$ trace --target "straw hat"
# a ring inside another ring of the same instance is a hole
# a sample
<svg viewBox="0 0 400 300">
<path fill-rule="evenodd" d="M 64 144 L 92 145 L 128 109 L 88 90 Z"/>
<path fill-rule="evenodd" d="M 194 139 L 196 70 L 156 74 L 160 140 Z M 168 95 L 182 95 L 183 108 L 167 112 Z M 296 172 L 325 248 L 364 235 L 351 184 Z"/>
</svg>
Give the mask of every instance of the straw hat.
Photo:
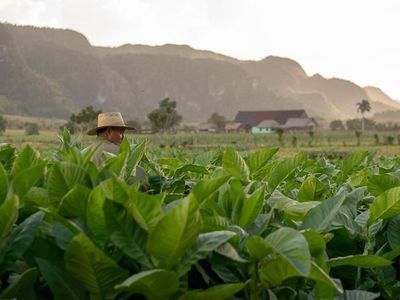
<svg viewBox="0 0 400 300">
<path fill-rule="evenodd" d="M 120 112 L 108 112 L 106 113 L 101 113 L 98 115 L 97 122 L 97 127 L 91 129 L 86 133 L 89 135 L 95 135 L 97 134 L 97 130 L 102 128 L 109 127 L 115 127 L 124 128 L 129 130 L 133 130 L 134 128 L 125 125 L 124 121 Z"/>
</svg>

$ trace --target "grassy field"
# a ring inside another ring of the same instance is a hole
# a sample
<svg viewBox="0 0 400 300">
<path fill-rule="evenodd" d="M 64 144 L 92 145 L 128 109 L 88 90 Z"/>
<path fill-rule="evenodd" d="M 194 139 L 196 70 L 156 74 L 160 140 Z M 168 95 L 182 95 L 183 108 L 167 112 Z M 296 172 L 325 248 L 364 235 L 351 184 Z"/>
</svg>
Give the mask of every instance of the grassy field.
<svg viewBox="0 0 400 300">
<path fill-rule="evenodd" d="M 182 133 L 173 135 L 161 135 L 157 134 L 143 135 L 137 135 L 127 134 L 126 136 L 132 144 L 145 140 L 148 140 L 150 148 L 200 150 L 232 147 L 241 151 L 249 151 L 265 147 L 279 146 L 281 155 L 288 155 L 300 151 L 305 151 L 309 153 L 334 152 L 345 153 L 357 150 L 374 150 L 379 155 L 400 155 L 400 132 L 383 132 L 367 131 L 362 134 L 359 145 L 354 131 L 316 131 L 312 139 L 308 133 L 285 133 L 282 138 L 281 142 L 278 141 L 278 134 L 272 134 L 254 135 L 245 133 L 235 134 L 186 134 Z M 43 151 L 49 151 L 59 148 L 60 144 L 57 131 L 53 130 L 41 130 L 39 135 L 26 136 L 23 129 L 8 129 L 3 136 L 0 136 L 0 143 L 9 143 L 19 148 L 28 144 Z M 75 135 L 76 140 L 84 145 L 89 145 L 94 138 L 82 134 L 84 133 Z M 387 141 L 392 140 L 390 145 Z"/>
<path fill-rule="evenodd" d="M 21 116 L 11 115 L 2 115 L 5 119 L 7 123 L 7 129 L 6 134 L 24 134 L 24 130 L 25 124 L 30 123 L 37 124 L 41 132 L 49 134 L 49 133 L 53 133 L 57 132 L 60 127 L 64 125 L 68 121 L 61 119 L 55 119 L 36 117 Z"/>
</svg>

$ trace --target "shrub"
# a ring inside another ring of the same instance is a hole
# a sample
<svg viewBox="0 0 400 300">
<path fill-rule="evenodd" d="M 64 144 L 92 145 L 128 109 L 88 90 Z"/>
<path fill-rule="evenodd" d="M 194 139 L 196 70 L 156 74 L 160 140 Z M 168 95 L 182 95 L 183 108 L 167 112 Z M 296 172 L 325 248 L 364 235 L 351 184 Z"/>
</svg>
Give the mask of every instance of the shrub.
<svg viewBox="0 0 400 300">
<path fill-rule="evenodd" d="M 26 135 L 39 135 L 39 128 L 37 124 L 35 123 L 26 123 L 25 126 L 25 131 Z"/>
</svg>

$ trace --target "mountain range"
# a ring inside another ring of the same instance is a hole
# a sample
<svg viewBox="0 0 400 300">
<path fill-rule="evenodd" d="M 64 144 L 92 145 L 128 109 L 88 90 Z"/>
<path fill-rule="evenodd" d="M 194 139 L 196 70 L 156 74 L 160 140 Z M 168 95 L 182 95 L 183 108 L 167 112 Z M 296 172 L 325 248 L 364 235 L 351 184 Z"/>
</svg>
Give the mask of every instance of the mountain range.
<svg viewBox="0 0 400 300">
<path fill-rule="evenodd" d="M 400 103 L 392 99 L 377 87 L 361 87 L 348 80 L 337 78 L 324 78 L 321 74 L 307 75 L 299 63 L 288 58 L 270 56 L 258 61 L 245 61 L 209 51 L 193 49 L 189 46 L 168 44 L 161 46 L 134 45 L 128 44 L 118 47 L 98 47 L 91 45 L 86 37 L 80 33 L 72 30 L 13 25 L 0 22 L 0 113 L 17 114 L 31 116 L 66 118 L 73 112 L 77 112 L 86 106 L 91 105 L 104 111 L 121 111 L 127 120 L 144 120 L 149 112 L 158 107 L 159 102 L 167 97 L 177 102 L 177 108 L 185 122 L 205 122 L 215 112 L 232 120 L 239 110 L 305 109 L 310 116 L 322 121 L 360 117 L 355 104 L 366 98 L 371 104 L 371 113 L 385 114 L 390 111 L 400 111 Z"/>
</svg>

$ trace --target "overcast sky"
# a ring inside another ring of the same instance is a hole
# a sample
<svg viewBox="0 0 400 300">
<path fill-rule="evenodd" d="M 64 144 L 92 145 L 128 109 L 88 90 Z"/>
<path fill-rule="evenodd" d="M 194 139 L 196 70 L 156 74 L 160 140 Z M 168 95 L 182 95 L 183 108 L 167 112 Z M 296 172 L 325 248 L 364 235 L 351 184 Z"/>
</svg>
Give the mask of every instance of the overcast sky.
<svg viewBox="0 0 400 300">
<path fill-rule="evenodd" d="M 318 73 L 327 78 L 336 77 L 350 80 L 361 86 L 372 85 L 380 88 L 391 97 L 400 100 L 400 0 L 192 0 L 0 0 L 0 21 L 21 24 L 73 29 L 84 34 L 93 45 L 116 46 L 128 43 L 135 44 L 162 45 L 166 43 L 185 44 L 197 49 L 205 49 L 241 59 L 258 60 L 270 55 L 286 57 L 296 60 L 305 70 L 309 76 Z"/>
</svg>

